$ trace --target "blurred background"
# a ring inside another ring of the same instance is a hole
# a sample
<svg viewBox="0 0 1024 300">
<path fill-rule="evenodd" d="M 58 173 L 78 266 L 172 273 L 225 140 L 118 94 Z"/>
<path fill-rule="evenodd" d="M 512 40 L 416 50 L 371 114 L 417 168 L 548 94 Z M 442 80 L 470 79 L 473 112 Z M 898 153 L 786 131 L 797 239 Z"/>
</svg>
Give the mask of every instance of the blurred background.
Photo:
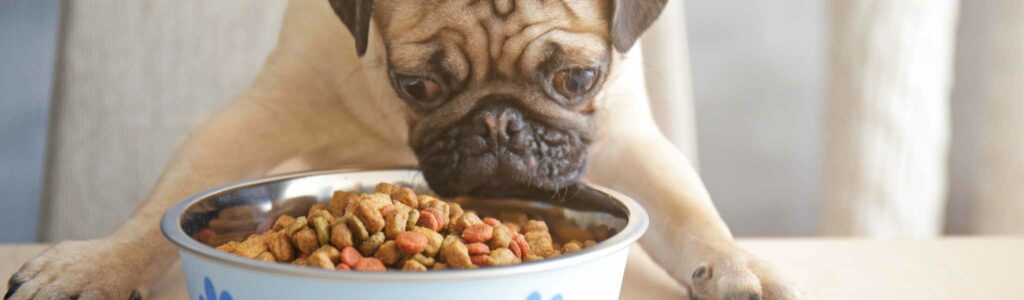
<svg viewBox="0 0 1024 300">
<path fill-rule="evenodd" d="M 962 1 L 852 1 L 794 0 L 781 4 L 747 0 L 671 1 L 666 15 L 643 41 L 648 81 L 659 122 L 668 135 L 693 159 L 723 217 L 737 236 L 793 236 L 834 235 L 888 238 L 916 238 L 950 234 L 1024 234 L 1024 91 L 1024 1 L 994 0 Z M 99 237 L 115 228 L 146 195 L 175 148 L 219 105 L 246 87 L 275 43 L 285 1 L 112 1 L 5 0 L 0 6 L 0 137 L 0 242 L 26 242 Z"/>
</svg>

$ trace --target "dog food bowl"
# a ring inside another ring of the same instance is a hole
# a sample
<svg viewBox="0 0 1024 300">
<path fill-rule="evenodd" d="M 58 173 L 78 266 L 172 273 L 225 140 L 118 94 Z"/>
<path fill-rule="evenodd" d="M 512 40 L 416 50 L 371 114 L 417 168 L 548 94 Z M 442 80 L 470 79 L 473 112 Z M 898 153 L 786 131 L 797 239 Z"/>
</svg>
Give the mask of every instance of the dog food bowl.
<svg viewBox="0 0 1024 300">
<path fill-rule="evenodd" d="M 282 214 L 302 215 L 312 204 L 328 202 L 334 190 L 354 190 L 371 191 L 377 182 L 399 183 L 420 190 L 428 190 L 427 186 L 418 170 L 393 170 L 316 172 L 285 175 L 249 181 L 213 189 L 184 200 L 166 213 L 161 222 L 161 228 L 165 236 L 179 247 L 189 294 L 192 299 L 215 300 L 246 299 L 510 299 L 523 300 L 618 299 L 629 247 L 642 236 L 648 225 L 648 216 L 638 203 L 620 193 L 594 185 L 583 185 L 565 190 L 551 199 L 474 199 L 462 206 L 487 214 L 488 210 L 513 210 L 533 214 L 558 212 L 581 226 L 604 225 L 611 227 L 614 234 L 594 246 L 581 251 L 541 261 L 498 267 L 488 267 L 470 270 L 446 270 L 422 272 L 345 272 L 259 261 L 221 252 L 193 238 L 194 234 L 206 229 L 223 210 L 230 209 L 230 216 L 242 216 L 253 221 L 230 225 L 238 241 L 264 227 Z"/>
</svg>

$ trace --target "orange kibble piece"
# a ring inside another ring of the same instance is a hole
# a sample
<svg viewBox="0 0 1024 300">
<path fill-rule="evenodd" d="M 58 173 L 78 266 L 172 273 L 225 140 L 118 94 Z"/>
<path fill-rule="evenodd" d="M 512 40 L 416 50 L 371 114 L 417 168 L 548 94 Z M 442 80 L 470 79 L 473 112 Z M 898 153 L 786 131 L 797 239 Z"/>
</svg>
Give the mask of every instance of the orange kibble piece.
<svg viewBox="0 0 1024 300">
<path fill-rule="evenodd" d="M 353 247 L 349 246 L 342 249 L 340 253 L 340 259 L 342 263 L 350 267 L 354 267 L 362 258 L 361 253 Z"/>
<path fill-rule="evenodd" d="M 381 215 L 386 217 L 390 212 L 391 212 L 398 208 L 393 204 L 388 204 L 386 205 L 380 209 Z"/>
<path fill-rule="evenodd" d="M 368 272 L 386 272 L 386 267 L 379 259 L 370 257 L 365 257 L 360 259 L 358 263 L 352 268 L 357 271 Z"/>
<path fill-rule="evenodd" d="M 487 254 L 490 252 L 490 248 L 488 245 L 481 243 L 472 243 L 467 245 L 468 253 L 472 255 Z"/>
<path fill-rule="evenodd" d="M 493 226 L 495 226 L 500 224 L 502 223 L 498 220 L 494 218 L 489 217 L 485 217 L 482 221 L 486 224 Z"/>
<path fill-rule="evenodd" d="M 476 243 L 485 242 L 490 239 L 493 235 L 493 228 L 491 225 L 483 224 L 475 224 L 468 227 L 463 231 L 462 236 L 465 241 L 469 243 Z"/>
<path fill-rule="evenodd" d="M 428 239 L 423 233 L 408 231 L 399 233 L 395 238 L 395 242 L 398 249 L 407 254 L 414 254 L 422 252 L 426 247 L 428 243 Z"/>
<path fill-rule="evenodd" d="M 421 212 L 417 225 L 435 231 L 441 231 L 441 224 L 435 214 L 426 212 Z"/>
</svg>

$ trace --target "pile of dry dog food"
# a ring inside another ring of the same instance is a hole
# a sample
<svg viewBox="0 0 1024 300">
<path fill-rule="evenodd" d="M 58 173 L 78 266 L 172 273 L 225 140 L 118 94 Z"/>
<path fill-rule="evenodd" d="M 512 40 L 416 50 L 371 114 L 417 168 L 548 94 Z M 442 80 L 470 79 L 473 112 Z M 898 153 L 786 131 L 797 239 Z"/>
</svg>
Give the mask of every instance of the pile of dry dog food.
<svg viewBox="0 0 1024 300">
<path fill-rule="evenodd" d="M 488 217 L 482 218 L 473 211 L 463 209 L 458 203 L 441 200 L 434 196 L 415 193 L 412 189 L 381 182 L 371 194 L 341 191 L 335 192 L 329 204 L 314 204 L 304 217 L 280 216 L 266 232 L 249 236 L 243 242 L 231 241 L 216 248 L 221 251 L 269 262 L 283 262 L 326 269 L 368 271 L 385 271 L 390 268 L 412 271 L 440 270 L 448 268 L 465 269 L 486 266 L 503 266 L 555 257 L 565 253 L 571 253 L 596 244 L 594 240 L 571 240 L 559 246 L 554 240 L 545 221 L 528 219 L 525 214 L 504 214 L 497 219 Z"/>
</svg>

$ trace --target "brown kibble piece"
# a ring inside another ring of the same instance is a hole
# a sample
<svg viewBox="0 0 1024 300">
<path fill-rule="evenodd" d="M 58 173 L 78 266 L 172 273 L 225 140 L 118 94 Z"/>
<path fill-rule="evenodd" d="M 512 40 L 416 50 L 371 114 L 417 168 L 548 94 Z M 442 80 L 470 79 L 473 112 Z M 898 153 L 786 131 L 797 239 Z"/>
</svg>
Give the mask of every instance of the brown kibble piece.
<svg viewBox="0 0 1024 300">
<path fill-rule="evenodd" d="M 374 257 L 378 259 L 385 265 L 390 266 L 395 264 L 398 260 L 402 258 L 402 254 L 396 245 L 396 241 L 387 241 L 379 247 L 374 256 Z"/>
<path fill-rule="evenodd" d="M 491 251 L 489 246 L 485 244 L 481 243 L 476 243 L 466 244 L 469 255 L 473 255 L 487 254 Z"/>
<path fill-rule="evenodd" d="M 317 216 L 312 219 L 312 224 L 317 236 L 318 243 L 322 245 L 327 245 L 330 241 L 330 233 L 329 222 L 325 217 L 321 216 Z"/>
<path fill-rule="evenodd" d="M 362 202 L 363 196 L 362 194 L 353 192 L 345 195 L 345 207 L 342 216 L 347 216 L 354 215 L 357 207 Z"/>
<path fill-rule="evenodd" d="M 448 269 L 447 264 L 441 263 L 436 263 L 432 266 L 432 270 L 443 270 Z"/>
<path fill-rule="evenodd" d="M 354 237 L 359 241 L 363 241 L 369 238 L 369 233 L 365 226 L 359 218 L 352 216 L 346 218 L 346 223 Z"/>
<path fill-rule="evenodd" d="M 392 193 L 391 194 L 392 199 L 401 203 L 409 207 L 414 209 L 418 209 L 419 205 L 416 193 L 410 188 L 404 187 Z"/>
<path fill-rule="evenodd" d="M 465 212 L 457 219 L 455 223 L 451 224 L 449 232 L 452 233 L 460 233 L 464 231 L 468 227 L 477 224 L 483 224 L 483 222 L 475 213 L 471 212 Z"/>
<path fill-rule="evenodd" d="M 464 214 L 464 211 L 460 204 L 452 202 L 450 202 L 449 205 L 449 224 L 452 224 L 456 222 L 456 220 Z"/>
<path fill-rule="evenodd" d="M 344 191 L 337 191 L 332 194 L 331 199 L 327 206 L 327 210 L 334 216 L 345 216 L 345 207 L 348 205 L 349 195 L 356 192 Z"/>
<path fill-rule="evenodd" d="M 435 263 L 435 259 L 431 257 L 424 256 L 423 254 L 414 254 L 410 259 L 410 260 L 414 260 L 425 266 L 430 267 L 434 265 Z"/>
<path fill-rule="evenodd" d="M 424 234 L 418 232 L 414 232 L 402 232 L 396 236 L 395 240 L 398 249 L 407 254 L 416 254 L 422 252 L 427 247 L 428 239 Z"/>
<path fill-rule="evenodd" d="M 493 225 L 493 233 L 492 237 L 487 241 L 488 245 L 492 248 L 508 248 L 508 246 L 515 234 L 513 231 L 506 226 L 502 224 Z"/>
<path fill-rule="evenodd" d="M 330 237 L 330 241 L 333 246 L 340 249 L 354 245 L 352 237 L 352 233 L 346 224 L 337 224 L 332 227 Z"/>
<path fill-rule="evenodd" d="M 407 219 L 407 223 L 406 228 L 413 228 L 417 225 L 420 215 L 419 211 L 416 209 L 411 209 L 408 213 Z"/>
<path fill-rule="evenodd" d="M 320 216 L 320 212 L 326 210 L 326 205 L 318 203 L 313 205 L 308 209 L 306 217 L 308 220 L 312 220 L 315 216 Z"/>
<path fill-rule="evenodd" d="M 282 233 L 273 233 L 268 235 L 266 239 L 269 253 L 270 253 L 275 257 L 276 261 L 289 262 L 295 258 L 293 246 L 287 236 Z"/>
<path fill-rule="evenodd" d="M 589 248 L 594 246 L 598 243 L 596 241 L 592 240 L 587 240 L 583 242 L 583 248 Z"/>
<path fill-rule="evenodd" d="M 317 218 L 323 218 L 326 220 L 327 224 L 331 224 L 335 223 L 336 219 L 334 215 L 326 209 L 323 208 L 318 210 L 309 212 L 307 219 L 311 221 Z"/>
<path fill-rule="evenodd" d="M 332 262 L 332 263 L 337 264 L 340 260 L 340 250 L 330 245 L 323 245 L 314 252 L 321 252 L 326 253 L 328 257 Z"/>
<path fill-rule="evenodd" d="M 580 242 L 572 241 L 562 246 L 562 252 L 567 254 L 570 253 L 582 250 L 582 246 Z"/>
<path fill-rule="evenodd" d="M 229 242 L 221 245 L 217 247 L 216 246 L 216 250 L 227 253 L 235 253 L 238 248 L 240 244 L 236 241 L 231 241 Z"/>
<path fill-rule="evenodd" d="M 316 235 L 314 230 L 308 227 L 304 227 L 295 233 L 292 237 L 292 244 L 298 249 L 301 254 L 305 255 L 309 255 L 319 247 Z"/>
<path fill-rule="evenodd" d="M 357 271 L 368 272 L 386 272 L 386 267 L 382 262 L 376 258 L 369 257 L 365 257 L 358 262 L 353 268 L 353 269 Z"/>
<path fill-rule="evenodd" d="M 275 256 L 268 252 L 264 252 L 259 255 L 255 258 L 258 260 L 266 262 L 276 262 L 276 260 Z"/>
<path fill-rule="evenodd" d="M 278 231 L 286 228 L 292 223 L 295 221 L 295 218 L 291 216 L 287 215 L 281 215 L 274 223 L 272 227 L 271 226 L 271 230 L 276 231 Z"/>
<path fill-rule="evenodd" d="M 473 268 L 474 264 L 471 262 L 467 247 L 455 236 L 448 236 L 442 245 L 441 252 L 442 258 L 446 263 L 448 267 L 460 269 Z"/>
<path fill-rule="evenodd" d="M 546 223 L 547 222 L 535 220 L 529 220 L 523 230 L 527 233 L 537 231 L 549 232 L 548 231 L 548 227 Z"/>
<path fill-rule="evenodd" d="M 405 271 L 422 272 L 427 271 L 427 267 L 421 263 L 415 260 L 406 260 L 402 266 L 402 270 Z"/>
<path fill-rule="evenodd" d="M 488 261 L 490 266 L 503 266 L 521 263 L 521 259 L 515 255 L 512 251 L 506 248 L 498 248 L 490 252 Z"/>
<path fill-rule="evenodd" d="M 288 225 L 285 232 L 290 237 L 300 230 L 307 227 L 307 219 L 305 216 L 301 216 L 296 218 L 292 223 Z"/>
<path fill-rule="evenodd" d="M 335 269 L 335 266 L 326 253 L 318 251 L 310 255 L 306 261 L 306 265 L 312 266 L 313 267 L 317 267 L 325 269 Z"/>
<path fill-rule="evenodd" d="M 431 206 L 430 205 L 434 202 L 439 201 L 437 198 L 429 195 L 425 195 L 421 194 L 417 196 L 418 208 L 423 209 L 424 209 Z"/>
<path fill-rule="evenodd" d="M 382 183 L 378 183 L 375 187 L 375 191 L 376 193 L 391 194 L 398 190 L 397 186 L 389 183 L 381 182 Z"/>
<path fill-rule="evenodd" d="M 386 239 L 383 232 L 379 232 L 372 235 L 366 240 L 361 243 L 360 249 L 364 256 L 372 256 L 378 249 L 382 245 L 383 245 Z"/>
<path fill-rule="evenodd" d="M 364 225 L 368 231 L 368 232 L 373 233 L 381 232 L 385 226 L 385 221 L 378 208 L 374 206 L 374 204 L 370 202 L 362 202 L 356 209 L 356 215 Z"/>
<path fill-rule="evenodd" d="M 491 239 L 493 235 L 493 227 L 486 224 L 481 223 L 479 224 L 475 224 L 468 227 L 464 230 L 462 234 L 462 238 L 466 241 L 470 243 L 474 243 L 485 242 Z"/>
<path fill-rule="evenodd" d="M 372 207 L 378 211 L 386 206 L 386 205 L 393 204 L 390 194 L 382 193 L 375 193 L 362 196 L 360 201 L 363 203 L 369 203 Z"/>
<path fill-rule="evenodd" d="M 402 206 L 398 206 L 393 211 L 385 215 L 386 224 L 384 229 L 386 237 L 394 239 L 399 234 L 407 230 L 406 229 L 408 224 L 409 211 L 412 209 Z"/>
<path fill-rule="evenodd" d="M 550 256 L 554 246 L 551 236 L 545 231 L 536 230 L 532 231 L 527 231 L 524 236 L 532 251 L 542 256 L 546 257 Z"/>
<path fill-rule="evenodd" d="M 353 247 L 349 246 L 342 249 L 340 253 L 340 257 L 341 263 L 353 267 L 357 264 L 362 257 L 361 253 Z"/>
<path fill-rule="evenodd" d="M 256 235 L 252 235 L 249 237 L 239 245 L 235 251 L 236 254 L 249 258 L 255 258 L 262 253 L 267 251 L 267 248 L 265 240 L 262 236 Z"/>
</svg>

